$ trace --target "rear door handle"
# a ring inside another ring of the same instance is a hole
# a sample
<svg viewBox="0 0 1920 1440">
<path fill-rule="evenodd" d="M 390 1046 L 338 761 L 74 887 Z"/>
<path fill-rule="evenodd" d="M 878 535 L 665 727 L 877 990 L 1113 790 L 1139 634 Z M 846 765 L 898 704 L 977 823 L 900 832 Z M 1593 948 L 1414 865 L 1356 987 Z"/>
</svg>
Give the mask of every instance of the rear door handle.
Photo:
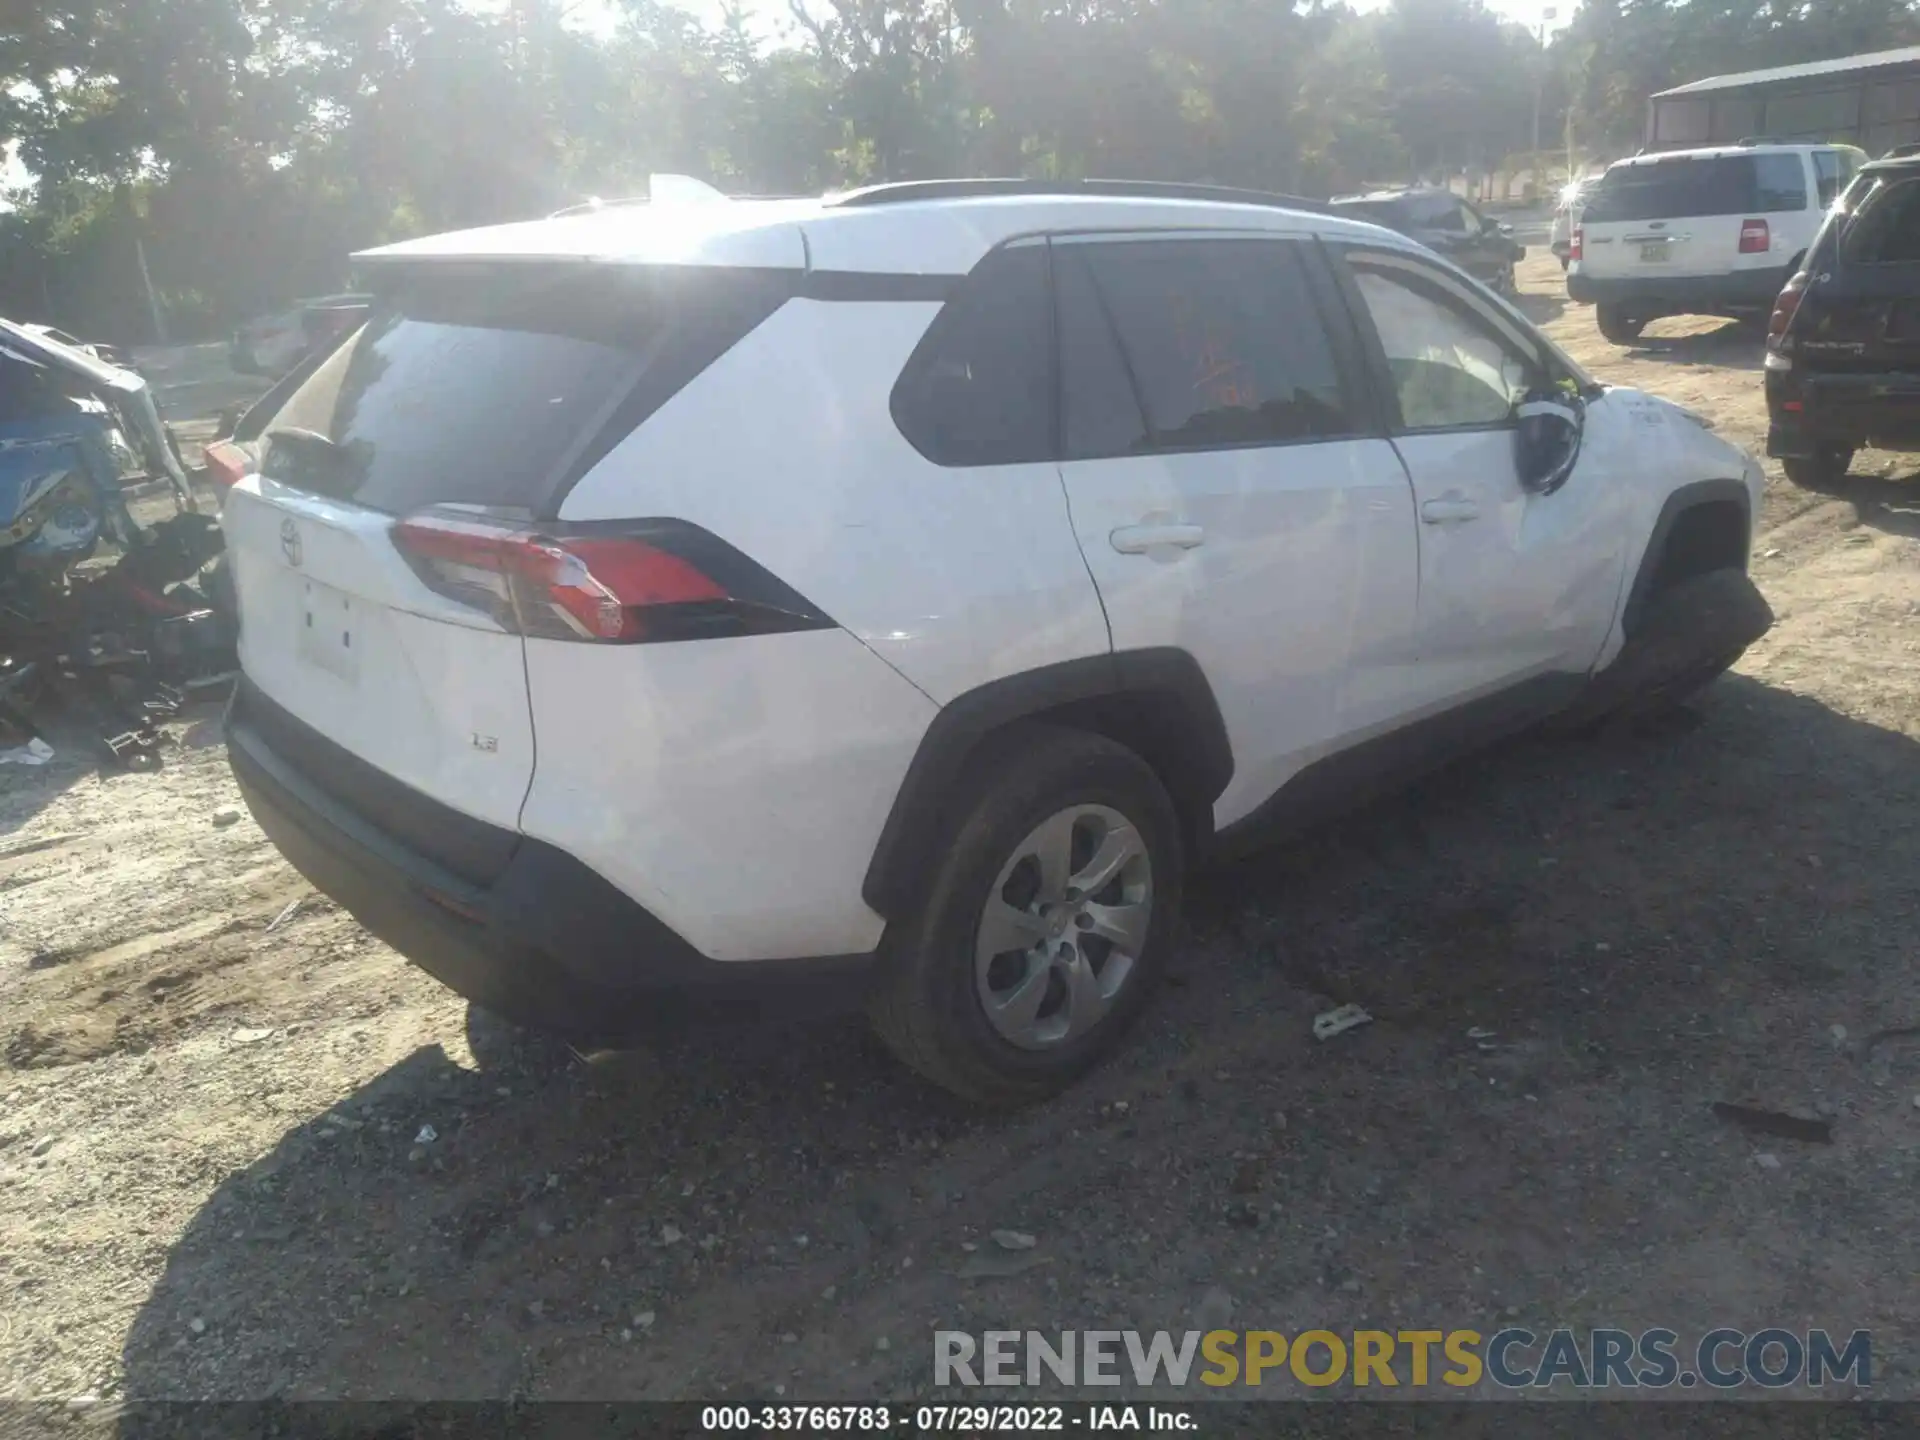
<svg viewBox="0 0 1920 1440">
<path fill-rule="evenodd" d="M 1460 523 L 1477 519 L 1480 515 L 1479 506 L 1465 495 L 1450 494 L 1422 503 L 1421 515 L 1424 522 L 1430 524 Z"/>
<path fill-rule="evenodd" d="M 1205 533 L 1201 526 L 1182 524 L 1158 524 L 1121 527 L 1110 532 L 1110 543 L 1115 550 L 1124 554 L 1140 554 L 1155 548 L 1168 546 L 1184 549 L 1196 548 L 1205 542 Z"/>
</svg>

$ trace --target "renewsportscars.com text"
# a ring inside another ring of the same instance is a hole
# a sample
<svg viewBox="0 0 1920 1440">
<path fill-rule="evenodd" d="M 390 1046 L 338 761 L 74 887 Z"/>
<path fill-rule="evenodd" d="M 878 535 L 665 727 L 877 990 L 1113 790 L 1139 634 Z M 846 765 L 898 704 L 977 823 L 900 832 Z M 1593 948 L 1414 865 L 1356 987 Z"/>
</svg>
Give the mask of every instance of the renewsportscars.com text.
<svg viewBox="0 0 1920 1440">
<path fill-rule="evenodd" d="M 1678 1389 L 1847 1385 L 1864 1389 L 1872 1384 L 1871 1334 L 1857 1329 L 1838 1342 L 1827 1330 L 1715 1328 L 1688 1344 L 1672 1329 L 1555 1329 L 1542 1333 L 1513 1326 L 1487 1335 L 1475 1330 L 1308 1330 L 1289 1335 L 1276 1331 L 1068 1331 L 1048 1335 L 1038 1331 L 935 1332 L 934 1383 L 940 1387 L 1105 1386 L 1235 1387 L 1268 1385 L 1471 1388 L 1488 1383 L 1504 1388 Z"/>
</svg>

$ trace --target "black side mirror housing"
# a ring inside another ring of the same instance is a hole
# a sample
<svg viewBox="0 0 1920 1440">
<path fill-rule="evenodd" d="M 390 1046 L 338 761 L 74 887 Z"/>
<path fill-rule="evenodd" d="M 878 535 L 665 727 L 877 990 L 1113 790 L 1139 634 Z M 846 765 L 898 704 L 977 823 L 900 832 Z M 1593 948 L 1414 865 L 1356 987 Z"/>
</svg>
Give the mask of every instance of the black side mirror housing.
<svg viewBox="0 0 1920 1440">
<path fill-rule="evenodd" d="M 1549 496 L 1564 486 L 1577 464 L 1584 436 L 1585 402 L 1578 394 L 1558 386 L 1542 385 L 1531 388 L 1516 406 L 1515 455 L 1517 473 L 1523 487 L 1531 493 Z"/>
</svg>

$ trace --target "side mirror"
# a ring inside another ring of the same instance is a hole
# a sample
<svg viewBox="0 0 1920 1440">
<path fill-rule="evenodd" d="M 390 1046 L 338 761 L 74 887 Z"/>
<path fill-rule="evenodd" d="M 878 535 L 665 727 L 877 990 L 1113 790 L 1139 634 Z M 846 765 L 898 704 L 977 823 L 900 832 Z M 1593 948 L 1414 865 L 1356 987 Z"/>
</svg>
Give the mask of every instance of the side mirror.
<svg viewBox="0 0 1920 1440">
<path fill-rule="evenodd" d="M 1533 494 L 1550 495 L 1564 486 L 1577 465 L 1584 433 L 1585 403 L 1581 397 L 1554 386 L 1538 386 L 1526 392 L 1516 407 L 1515 457 L 1517 473 L 1523 488 Z"/>
</svg>

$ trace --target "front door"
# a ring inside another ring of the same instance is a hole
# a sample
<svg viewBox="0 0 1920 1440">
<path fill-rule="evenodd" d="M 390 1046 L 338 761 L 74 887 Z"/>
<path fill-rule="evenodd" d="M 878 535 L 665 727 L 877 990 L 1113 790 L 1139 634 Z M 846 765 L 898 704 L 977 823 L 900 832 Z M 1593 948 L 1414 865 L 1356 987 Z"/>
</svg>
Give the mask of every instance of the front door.
<svg viewBox="0 0 1920 1440">
<path fill-rule="evenodd" d="M 1411 673 L 1417 559 L 1411 486 L 1368 400 L 1355 333 L 1337 294 L 1330 262 L 1311 238 L 1217 233 L 1059 237 L 1052 246 L 1061 363 L 1063 474 L 1077 537 L 1104 604 L 1116 650 L 1175 646 L 1196 658 L 1213 687 L 1232 744 L 1236 771 L 1214 814 L 1221 826 L 1243 817 L 1351 726 L 1351 706 L 1389 707 Z"/>
<path fill-rule="evenodd" d="M 1549 496 L 1530 493 L 1520 482 L 1515 453 L 1515 405 L 1530 387 L 1552 378 L 1536 339 L 1440 268 L 1410 254 L 1350 248 L 1343 255 L 1381 386 L 1395 402 L 1394 441 L 1412 479 L 1419 522 L 1418 651 L 1423 705 L 1441 707 L 1510 691 L 1518 701 L 1571 689 L 1596 661 L 1610 628 L 1624 566 L 1623 486 L 1609 484 L 1612 451 L 1603 445 L 1583 457 L 1566 486 Z"/>
</svg>

